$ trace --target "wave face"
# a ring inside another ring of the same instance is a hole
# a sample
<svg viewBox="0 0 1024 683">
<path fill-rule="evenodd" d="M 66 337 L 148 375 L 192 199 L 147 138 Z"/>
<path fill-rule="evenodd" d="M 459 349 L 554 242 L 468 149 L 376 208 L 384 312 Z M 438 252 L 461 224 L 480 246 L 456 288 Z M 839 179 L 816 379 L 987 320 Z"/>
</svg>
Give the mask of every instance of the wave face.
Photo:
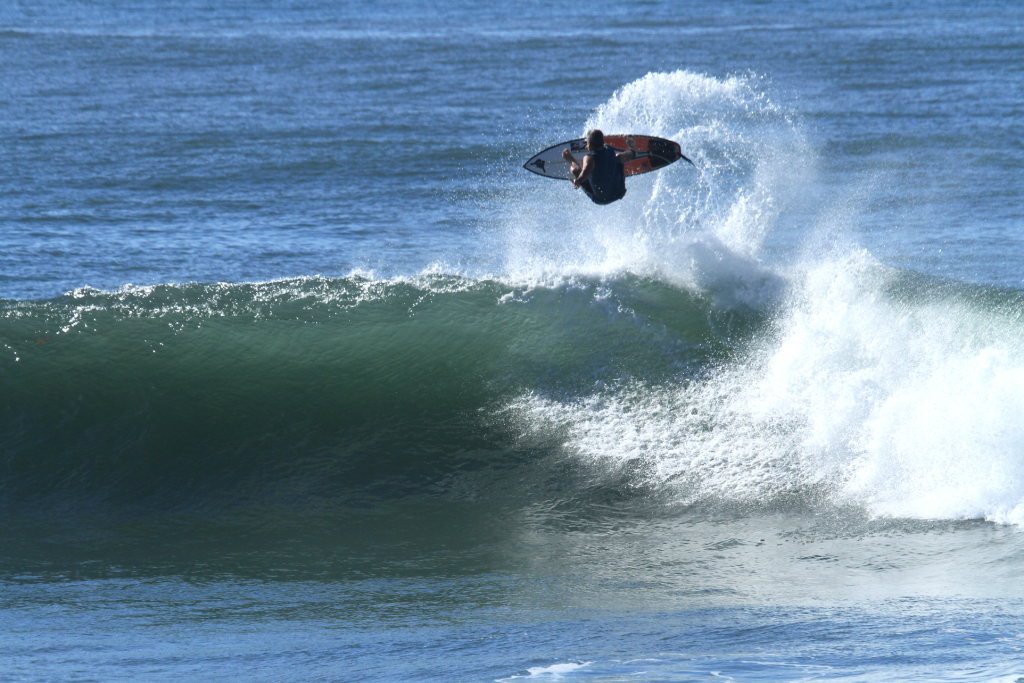
<svg viewBox="0 0 1024 683">
<path fill-rule="evenodd" d="M 877 515 L 943 519 L 979 518 L 1020 524 L 1024 491 L 1024 380 L 1019 293 L 936 283 L 883 267 L 862 255 L 790 275 L 790 294 L 769 311 L 719 306 L 713 296 L 634 276 L 523 284 L 432 275 L 405 281 L 304 279 L 261 284 L 134 288 L 112 293 L 83 290 L 49 302 L 9 302 L 2 308 L 4 501 L 9 512 L 100 509 L 111 505 L 166 510 L 217 510 L 240 504 L 371 505 L 412 495 L 462 496 L 471 488 L 514 498 L 522 493 L 508 472 L 538 468 L 537 477 L 566 477 L 565 486 L 612 486 L 688 506 L 857 506 Z M 586 484 L 559 469 L 570 461 L 588 471 Z"/>
<path fill-rule="evenodd" d="M 130 288 L 114 293 L 84 290 L 48 302 L 6 302 L 0 324 L 5 353 L 0 368 L 5 391 L 0 435 L 5 459 L 4 502 L 17 507 L 34 500 L 48 507 L 144 502 L 148 505 L 202 505 L 244 496 L 393 497 L 440 487 L 451 472 L 493 452 L 499 460 L 509 454 L 494 416 L 508 400 L 527 391 L 553 396 L 572 395 L 615 377 L 661 382 L 726 350 L 717 330 L 740 323 L 735 315 L 714 313 L 705 299 L 654 281 L 629 276 L 614 281 L 578 280 L 531 286 L 430 275 L 412 280 L 306 279 L 247 285 L 197 285 Z"/>
</svg>

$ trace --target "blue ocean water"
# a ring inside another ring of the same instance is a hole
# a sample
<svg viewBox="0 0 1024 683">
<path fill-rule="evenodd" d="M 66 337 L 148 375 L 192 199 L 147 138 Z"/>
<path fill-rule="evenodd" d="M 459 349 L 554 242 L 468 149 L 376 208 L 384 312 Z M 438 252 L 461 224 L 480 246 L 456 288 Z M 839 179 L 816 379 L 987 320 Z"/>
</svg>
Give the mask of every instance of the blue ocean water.
<svg viewBox="0 0 1024 683">
<path fill-rule="evenodd" d="M 1024 676 L 1024 66 L 1024 7 L 998 2 L 844 3 L 806 2 L 464 3 L 192 0 L 170 6 L 149 0 L 11 0 L 0 11 L 0 680 L 663 681 L 1016 681 Z M 520 167 L 535 151 L 593 128 L 671 137 L 694 162 L 630 179 L 624 200 L 598 208 L 566 183 L 536 177 Z"/>
</svg>

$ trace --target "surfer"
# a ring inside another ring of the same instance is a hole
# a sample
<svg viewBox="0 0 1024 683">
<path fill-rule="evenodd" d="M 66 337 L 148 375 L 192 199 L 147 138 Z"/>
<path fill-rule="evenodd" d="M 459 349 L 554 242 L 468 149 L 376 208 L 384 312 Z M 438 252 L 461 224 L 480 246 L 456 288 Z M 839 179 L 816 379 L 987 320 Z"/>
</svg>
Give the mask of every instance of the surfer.
<svg viewBox="0 0 1024 683">
<path fill-rule="evenodd" d="M 567 148 L 563 152 L 561 157 L 570 162 L 574 189 L 582 189 L 597 204 L 602 205 L 609 204 L 620 199 L 626 194 L 624 165 L 636 157 L 635 144 L 631 135 L 625 138 L 630 150 L 616 153 L 614 149 L 605 146 L 603 131 L 596 129 L 588 131 L 586 138 L 588 152 L 580 163 Z"/>
</svg>

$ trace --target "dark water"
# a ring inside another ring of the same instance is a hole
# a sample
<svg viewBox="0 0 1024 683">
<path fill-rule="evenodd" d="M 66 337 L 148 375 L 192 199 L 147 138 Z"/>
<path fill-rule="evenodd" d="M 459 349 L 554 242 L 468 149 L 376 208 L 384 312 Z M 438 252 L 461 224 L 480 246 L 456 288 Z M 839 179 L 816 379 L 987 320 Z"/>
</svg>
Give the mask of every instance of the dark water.
<svg viewBox="0 0 1024 683">
<path fill-rule="evenodd" d="M 283 2 L 158 4 L 106 2 L 11 3 L 0 8 L 0 595 L 0 680 L 768 680 L 1016 680 L 1023 675 L 1024 365 L 1022 221 L 1024 18 L 1015 4 L 930 2 L 903 9 L 885 4 L 761 3 L 597 6 Z M 626 199 L 606 208 L 519 167 L 535 151 L 593 127 L 674 138 L 696 163 L 631 179 Z"/>
</svg>

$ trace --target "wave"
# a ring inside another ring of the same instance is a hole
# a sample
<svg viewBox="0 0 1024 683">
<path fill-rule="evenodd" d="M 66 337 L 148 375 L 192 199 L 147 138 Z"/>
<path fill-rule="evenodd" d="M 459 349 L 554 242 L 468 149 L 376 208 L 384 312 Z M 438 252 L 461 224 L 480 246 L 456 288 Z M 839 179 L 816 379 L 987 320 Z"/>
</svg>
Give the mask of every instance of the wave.
<svg viewBox="0 0 1024 683">
<path fill-rule="evenodd" d="M 626 200 L 600 209 L 578 201 L 567 215 L 549 211 L 566 203 L 566 186 L 520 178 L 486 207 L 500 227 L 481 236 L 487 247 L 475 273 L 436 270 L 413 277 L 304 278 L 263 283 L 165 285 L 108 292 L 84 289 L 47 302 L 5 302 L 0 306 L 2 498 L 6 510 L 194 509 L 256 504 L 371 506 L 412 496 L 496 496 L 516 507 L 538 495 L 583 502 L 588 491 L 704 510 L 736 505 L 749 509 L 853 507 L 872 515 L 928 519 L 982 518 L 1013 524 L 1024 522 L 1024 348 L 1021 343 L 1022 293 L 932 279 L 884 265 L 836 236 L 815 213 L 801 213 L 814 158 L 797 119 L 769 100 L 754 77 L 721 79 L 676 72 L 650 75 L 620 89 L 586 124 L 613 130 L 639 130 L 679 140 L 701 169 L 677 165 L 631 182 Z M 779 227 L 794 212 L 809 221 L 795 237 Z"/>
<path fill-rule="evenodd" d="M 0 432 L 5 464 L 4 499 L 10 503 L 33 499 L 63 506 L 107 500 L 187 504 L 209 486 L 296 495 L 391 497 L 428 489 L 478 452 L 508 450 L 488 414 L 525 390 L 566 397 L 613 379 L 666 380 L 730 351 L 725 331 L 756 323 L 750 314 L 716 310 L 710 300 L 656 281 L 629 276 L 608 280 L 569 279 L 545 284 L 516 284 L 437 275 L 393 281 L 311 278 L 257 284 L 171 285 L 106 292 L 85 289 L 48 302 L 5 302 L 0 309 L 0 379 L 5 387 Z"/>
<path fill-rule="evenodd" d="M 166 286 L 106 292 L 83 290 L 46 302 L 6 302 L 0 309 L 5 394 L 0 431 L 4 457 L 3 499 L 9 510 L 90 508 L 108 504 L 209 509 L 251 503 L 371 505 L 412 495 L 458 496 L 481 485 L 514 498 L 521 484 L 505 478 L 512 470 L 565 479 L 571 498 L 592 487 L 630 491 L 678 506 L 812 507 L 853 505 L 875 515 L 939 519 L 982 518 L 1018 525 L 1024 508 L 1024 345 L 1020 342 L 1022 293 L 931 280 L 885 267 L 862 253 L 789 274 L 788 298 L 764 310 L 721 303 L 722 297 L 628 274 L 611 278 L 525 283 L 432 275 L 403 280 L 309 278 L 268 283 Z M 581 464 L 585 475 L 561 471 L 565 462 Z"/>
<path fill-rule="evenodd" d="M 626 470 L 633 485 L 672 491 L 677 502 L 693 505 L 737 504 L 758 507 L 796 504 L 815 507 L 854 506 L 876 516 L 928 519 L 983 519 L 1016 525 L 1024 522 L 1024 357 L 1023 293 L 934 280 L 886 268 L 861 252 L 796 273 L 791 300 L 742 356 L 718 365 L 707 381 L 682 384 L 639 382 L 568 401 L 526 395 L 516 406 L 525 421 L 539 429 L 554 425 L 567 434 L 566 445 L 579 459 L 618 478 Z"/>
<path fill-rule="evenodd" d="M 717 79 L 685 71 L 650 74 L 624 86 L 594 112 L 585 126 L 613 130 L 641 130 L 678 140 L 700 169 L 674 166 L 630 184 L 628 197 L 609 210 L 577 209 L 569 239 L 548 237 L 558 229 L 526 202 L 514 211 L 503 253 L 510 273 L 531 273 L 536 268 L 638 273 L 704 295 L 723 308 L 746 306 L 765 313 L 766 323 L 738 342 L 735 356 L 710 363 L 701 381 L 633 381 L 563 400 L 540 394 L 523 394 L 513 408 L 527 431 L 560 433 L 567 452 L 613 481 L 660 493 L 685 505 L 797 506 L 852 506 L 873 515 L 931 519 L 981 518 L 1016 524 L 1024 520 L 1024 409 L 1019 292 L 932 279 L 887 267 L 859 248 L 842 227 L 857 220 L 857 200 L 816 195 L 816 153 L 799 118 L 771 99 L 764 80 L 751 75 Z"/>
</svg>

